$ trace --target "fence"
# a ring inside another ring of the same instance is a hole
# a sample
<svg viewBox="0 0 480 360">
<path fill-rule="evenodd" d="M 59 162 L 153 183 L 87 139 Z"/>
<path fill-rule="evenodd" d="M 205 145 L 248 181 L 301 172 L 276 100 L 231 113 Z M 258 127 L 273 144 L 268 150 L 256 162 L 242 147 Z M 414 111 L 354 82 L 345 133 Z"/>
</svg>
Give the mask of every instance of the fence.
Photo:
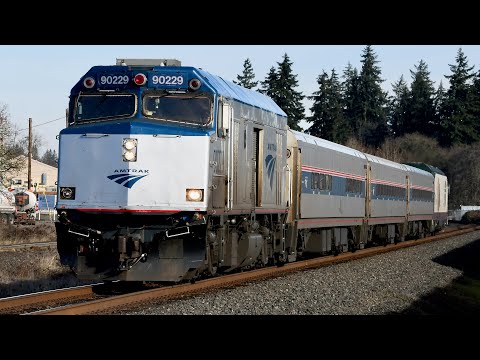
<svg viewBox="0 0 480 360">
<path fill-rule="evenodd" d="M 38 206 L 39 210 L 36 213 L 36 220 L 43 221 L 56 221 L 57 217 L 57 213 L 55 209 L 56 199 L 57 195 L 52 195 L 38 193 Z"/>
</svg>

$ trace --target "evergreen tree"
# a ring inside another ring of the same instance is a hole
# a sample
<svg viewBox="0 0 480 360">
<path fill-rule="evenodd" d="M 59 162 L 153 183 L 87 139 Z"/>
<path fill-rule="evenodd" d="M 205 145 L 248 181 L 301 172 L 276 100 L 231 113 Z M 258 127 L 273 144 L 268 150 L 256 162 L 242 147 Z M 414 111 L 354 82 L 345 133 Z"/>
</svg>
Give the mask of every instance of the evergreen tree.
<svg viewBox="0 0 480 360">
<path fill-rule="evenodd" d="M 441 131 L 441 125 L 444 121 L 442 110 L 444 106 L 446 99 L 446 92 L 443 86 L 443 82 L 441 80 L 435 95 L 434 102 L 435 114 L 433 128 L 433 132 L 435 139 L 439 140 Z"/>
<path fill-rule="evenodd" d="M 476 130 L 480 135 L 480 120 L 480 107 L 480 70 L 474 77 L 473 79 L 472 94 L 471 102 L 472 106 L 473 115 L 477 120 Z"/>
<path fill-rule="evenodd" d="M 277 92 L 278 75 L 275 70 L 273 66 L 272 66 L 269 71 L 265 80 L 261 81 L 262 89 L 258 90 L 262 93 L 272 98 L 277 95 L 278 90 Z"/>
<path fill-rule="evenodd" d="M 389 106 L 389 123 L 391 135 L 394 137 L 400 137 L 405 134 L 404 130 L 404 126 L 408 112 L 410 92 L 406 83 L 402 75 L 397 82 L 392 84 L 392 88 L 395 96 L 390 97 Z"/>
<path fill-rule="evenodd" d="M 319 90 L 315 92 L 308 99 L 315 101 L 310 109 L 312 115 L 307 120 L 307 122 L 313 122 L 312 126 L 308 129 L 308 133 L 334 142 L 344 144 L 350 135 L 349 127 L 343 116 L 343 110 L 341 92 L 341 85 L 334 68 L 329 79 L 327 72 L 323 72 L 318 78 L 317 81 L 319 85 Z"/>
<path fill-rule="evenodd" d="M 329 116 L 328 99 L 328 92 L 329 80 L 328 75 L 325 71 L 317 77 L 317 82 L 319 86 L 319 90 L 313 93 L 313 95 L 307 98 L 314 101 L 310 110 L 313 114 L 305 120 L 312 123 L 313 123 L 307 131 L 311 135 L 330 140 L 327 135 L 331 130 L 331 125 Z"/>
<path fill-rule="evenodd" d="M 357 69 L 352 67 L 352 66 L 349 62 L 343 73 L 344 82 L 343 83 L 343 96 L 344 112 L 343 112 L 345 120 L 348 124 L 353 133 L 357 135 L 357 140 L 359 140 L 358 135 L 359 126 L 361 122 L 363 112 L 362 107 L 362 102 L 360 96 L 360 78 Z"/>
<path fill-rule="evenodd" d="M 384 81 L 380 78 L 381 72 L 380 68 L 376 65 L 379 61 L 371 46 L 369 44 L 364 50 L 362 56 L 362 69 L 359 78 L 360 79 L 359 90 L 362 108 L 363 109 L 360 126 L 357 125 L 360 140 L 365 144 L 369 144 L 377 147 L 382 144 L 388 133 L 386 110 L 387 98 L 387 93 L 382 90 L 381 83 Z"/>
<path fill-rule="evenodd" d="M 58 167 L 58 157 L 56 151 L 56 150 L 47 149 L 41 159 L 41 162 L 56 167 Z"/>
<path fill-rule="evenodd" d="M 294 88 L 298 86 L 297 75 L 292 74 L 292 64 L 286 52 L 283 57 L 283 61 L 278 63 L 278 69 L 277 71 L 272 67 L 266 79 L 262 83 L 263 88 L 261 92 L 271 97 L 280 108 L 287 114 L 289 127 L 294 130 L 302 130 L 298 124 L 304 117 L 304 107 L 301 101 L 303 100 L 304 96 Z"/>
<path fill-rule="evenodd" d="M 469 67 L 468 61 L 461 48 L 457 51 L 456 64 L 450 65 L 451 75 L 445 75 L 450 83 L 446 98 L 441 111 L 442 118 L 440 140 L 441 144 L 445 146 L 451 146 L 457 144 L 470 144 L 476 141 L 480 140 L 478 129 L 477 120 L 474 115 L 475 112 L 473 98 L 474 100 L 473 88 L 471 81 L 475 74 L 473 72 L 474 66 Z"/>
<path fill-rule="evenodd" d="M 258 83 L 258 81 L 254 81 L 255 77 L 255 75 L 253 71 L 252 65 L 248 57 L 244 62 L 243 66 L 243 70 L 242 75 L 237 75 L 237 78 L 238 82 L 234 81 L 233 82 L 248 89 L 252 89 L 256 87 Z"/>
<path fill-rule="evenodd" d="M 430 137 L 434 136 L 433 124 L 435 123 L 435 111 L 434 102 L 435 90 L 432 82 L 429 77 L 430 73 L 427 64 L 422 60 L 420 60 L 419 64 L 415 66 L 415 71 L 411 70 L 410 71 L 412 78 L 410 97 L 410 101 L 408 109 L 408 115 L 404 124 L 404 133 L 410 133 L 419 132 L 419 133 Z"/>
</svg>

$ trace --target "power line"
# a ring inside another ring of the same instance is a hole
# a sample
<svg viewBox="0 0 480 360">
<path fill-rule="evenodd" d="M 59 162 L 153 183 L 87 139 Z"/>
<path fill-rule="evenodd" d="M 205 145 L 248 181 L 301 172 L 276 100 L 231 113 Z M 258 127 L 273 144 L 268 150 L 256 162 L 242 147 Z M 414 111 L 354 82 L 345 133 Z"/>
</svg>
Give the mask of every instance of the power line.
<svg viewBox="0 0 480 360">
<path fill-rule="evenodd" d="M 63 117 L 59 117 L 59 118 L 48 121 L 45 122 L 40 124 L 34 125 L 33 124 L 32 128 L 35 127 L 43 125 L 49 123 L 63 119 L 65 119 L 65 116 L 61 116 Z M 28 130 L 30 128 L 25 128 L 23 129 L 17 130 L 17 132 L 24 131 L 24 130 Z"/>
</svg>

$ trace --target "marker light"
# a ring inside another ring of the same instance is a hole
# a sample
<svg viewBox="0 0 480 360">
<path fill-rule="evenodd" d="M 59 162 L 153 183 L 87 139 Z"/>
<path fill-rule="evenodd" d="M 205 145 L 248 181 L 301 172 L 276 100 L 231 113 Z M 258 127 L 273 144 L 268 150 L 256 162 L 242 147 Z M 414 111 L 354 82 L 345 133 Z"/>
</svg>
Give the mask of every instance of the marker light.
<svg viewBox="0 0 480 360">
<path fill-rule="evenodd" d="M 84 85 L 84 87 L 89 88 L 89 89 L 94 87 L 95 83 L 95 79 L 91 77 L 86 77 L 88 78 L 85 78 L 83 83 Z"/>
<path fill-rule="evenodd" d="M 74 200 L 75 198 L 75 187 L 60 187 L 60 199 L 67 200 Z"/>
<path fill-rule="evenodd" d="M 201 81 L 198 79 L 191 79 L 189 82 L 189 88 L 194 91 L 199 89 L 201 85 Z"/>
<path fill-rule="evenodd" d="M 191 201 L 198 202 L 203 201 L 203 189 L 186 189 L 186 199 L 187 201 Z"/>
<path fill-rule="evenodd" d="M 137 73 L 134 78 L 134 82 L 135 84 L 140 86 L 144 85 L 147 81 L 147 80 L 146 76 L 142 73 Z"/>
</svg>

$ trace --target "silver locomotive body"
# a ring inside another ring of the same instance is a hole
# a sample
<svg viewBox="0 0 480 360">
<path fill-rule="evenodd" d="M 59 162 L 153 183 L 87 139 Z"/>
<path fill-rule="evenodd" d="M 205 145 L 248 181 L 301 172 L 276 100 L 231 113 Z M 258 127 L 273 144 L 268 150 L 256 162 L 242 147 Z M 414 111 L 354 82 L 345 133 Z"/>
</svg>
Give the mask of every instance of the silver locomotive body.
<svg viewBox="0 0 480 360">
<path fill-rule="evenodd" d="M 146 76 L 144 67 L 115 67 L 94 67 L 83 77 L 71 92 L 71 125 L 60 133 L 57 241 L 62 262 L 71 266 L 80 279 L 175 282 L 284 260 L 285 217 L 288 210 L 285 196 L 285 182 L 288 172 L 286 165 L 286 116 L 271 99 L 259 93 L 249 91 L 199 69 L 178 67 L 158 68 L 153 66 Z M 150 79 L 139 87 L 129 87 L 104 94 L 100 85 L 87 90 L 89 84 L 100 84 L 105 73 L 124 71 L 119 79 L 136 79 L 140 74 Z M 123 106 L 124 118 L 99 118 L 89 104 L 102 108 L 104 103 L 121 101 L 115 109 L 102 111 L 119 112 L 118 107 Z M 174 90 L 158 84 L 160 80 L 169 77 L 189 86 Z M 208 103 L 208 107 L 194 104 L 198 99 Z M 150 85 L 151 78 L 158 80 L 156 84 Z M 130 109 L 125 102 L 133 101 Z"/>
</svg>

